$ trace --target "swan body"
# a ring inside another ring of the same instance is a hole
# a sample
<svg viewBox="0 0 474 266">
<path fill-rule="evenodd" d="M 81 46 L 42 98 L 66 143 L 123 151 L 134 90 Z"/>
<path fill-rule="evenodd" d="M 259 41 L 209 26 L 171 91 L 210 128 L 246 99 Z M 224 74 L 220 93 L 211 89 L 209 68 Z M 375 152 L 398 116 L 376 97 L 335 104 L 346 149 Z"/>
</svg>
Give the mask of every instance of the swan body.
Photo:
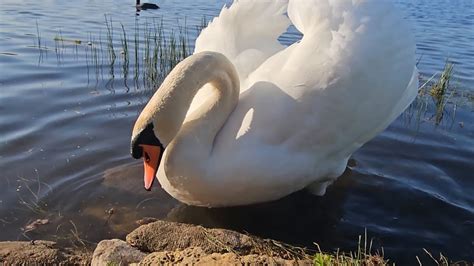
<svg viewBox="0 0 474 266">
<path fill-rule="evenodd" d="M 352 153 L 388 126 L 416 97 L 418 87 L 414 40 L 406 23 L 388 1 L 368 0 L 302 0 L 274 1 L 240 0 L 221 12 L 198 37 L 194 54 L 177 65 L 165 80 L 139 116 L 132 133 L 132 154 L 137 158 L 143 156 L 153 170 L 145 175 L 145 185 L 148 190 L 155 174 L 162 187 L 175 198 L 187 204 L 212 207 L 241 205 L 274 200 L 305 188 L 318 195 L 324 195 L 327 186 L 342 174 Z M 291 23 L 304 35 L 301 40 L 287 47 L 280 44 L 277 38 L 288 29 Z M 158 158 L 150 165 L 147 144 L 158 147 Z"/>
</svg>

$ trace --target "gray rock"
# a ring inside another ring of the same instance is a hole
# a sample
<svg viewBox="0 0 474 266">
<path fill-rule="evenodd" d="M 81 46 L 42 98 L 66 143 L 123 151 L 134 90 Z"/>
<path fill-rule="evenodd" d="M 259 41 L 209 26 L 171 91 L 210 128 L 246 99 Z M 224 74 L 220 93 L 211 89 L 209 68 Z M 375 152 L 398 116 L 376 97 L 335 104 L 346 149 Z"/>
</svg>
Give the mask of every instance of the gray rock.
<svg viewBox="0 0 474 266">
<path fill-rule="evenodd" d="M 120 265 L 127 265 L 133 263 L 137 263 L 141 261 L 147 254 L 140 251 L 139 250 L 128 245 L 125 241 L 117 239 L 110 240 L 104 240 L 99 243 L 94 251 L 91 264 L 94 266 L 115 264 Z"/>
</svg>

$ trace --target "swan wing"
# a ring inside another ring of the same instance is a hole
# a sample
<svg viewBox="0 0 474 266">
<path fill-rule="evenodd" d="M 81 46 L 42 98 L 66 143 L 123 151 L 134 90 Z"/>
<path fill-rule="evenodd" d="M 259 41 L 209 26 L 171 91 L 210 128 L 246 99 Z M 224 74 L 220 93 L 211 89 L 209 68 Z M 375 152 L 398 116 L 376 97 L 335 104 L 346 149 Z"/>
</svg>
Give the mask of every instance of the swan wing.
<svg viewBox="0 0 474 266">
<path fill-rule="evenodd" d="M 274 199 L 314 183 L 329 183 L 344 171 L 348 158 L 357 149 L 387 127 L 417 96 L 418 77 L 415 65 L 415 42 L 408 25 L 388 1 L 365 0 L 289 0 L 288 14 L 295 26 L 304 35 L 300 41 L 278 52 L 266 60 L 242 82 L 243 90 L 238 105 L 218 135 L 214 147 L 211 171 L 219 184 L 240 191 L 256 191 L 253 196 L 246 192 L 249 199 L 256 201 L 260 197 Z"/>
<path fill-rule="evenodd" d="M 233 64 L 238 72 L 241 83 L 258 67 L 266 60 L 273 55 L 285 48 L 277 39 L 284 32 L 285 32 L 290 24 L 290 20 L 285 14 L 288 4 L 287 0 L 266 1 L 244 0 L 237 0 L 229 7 L 224 6 L 219 15 L 212 20 L 207 27 L 203 29 L 196 41 L 194 53 L 206 51 L 212 51 L 224 54 Z M 188 111 L 187 116 L 196 110 L 211 94 L 216 92 L 208 85 L 199 90 L 194 98 Z M 246 88 L 241 86 L 241 92 Z"/>
<path fill-rule="evenodd" d="M 295 148 L 312 149 L 319 154 L 336 154 L 346 158 L 356 149 L 388 126 L 415 98 L 418 90 L 417 70 L 415 66 L 415 43 L 409 26 L 389 1 L 367 0 L 289 0 L 288 14 L 293 24 L 303 35 L 301 40 L 271 57 L 249 75 L 247 82 L 250 86 L 258 82 L 266 81 L 274 84 L 298 102 L 299 110 L 294 118 L 286 116 L 286 120 L 300 120 L 300 128 L 287 134 Z M 287 130 L 285 125 L 281 125 L 281 131 Z"/>
<path fill-rule="evenodd" d="M 286 0 L 269 1 L 237 0 L 229 7 L 223 7 L 219 16 L 213 19 L 205 29 L 204 28 L 196 41 L 195 53 L 203 51 L 210 51 L 219 52 L 225 55 L 235 66 L 242 81 L 244 79 L 269 57 L 284 48 L 277 39 L 288 27 L 290 23 L 288 17 L 284 15 L 288 4 Z"/>
<path fill-rule="evenodd" d="M 232 61 L 238 70 L 242 86 L 239 103 L 216 137 L 211 156 L 207 162 L 206 174 L 201 192 L 207 196 L 206 201 L 214 206 L 245 204 L 275 199 L 316 183 L 330 184 L 344 170 L 349 156 L 358 148 L 388 126 L 417 96 L 418 79 L 415 64 L 415 43 L 409 27 L 389 1 L 371 0 L 292 0 L 288 2 L 246 1 L 240 0 L 229 8 L 224 8 L 221 13 L 198 38 L 195 52 L 212 51 L 223 53 Z M 284 13 L 286 7 L 289 19 L 303 35 L 301 40 L 283 50 L 277 39 L 289 25 Z M 199 95 L 200 91 L 192 103 L 201 103 Z"/>
</svg>

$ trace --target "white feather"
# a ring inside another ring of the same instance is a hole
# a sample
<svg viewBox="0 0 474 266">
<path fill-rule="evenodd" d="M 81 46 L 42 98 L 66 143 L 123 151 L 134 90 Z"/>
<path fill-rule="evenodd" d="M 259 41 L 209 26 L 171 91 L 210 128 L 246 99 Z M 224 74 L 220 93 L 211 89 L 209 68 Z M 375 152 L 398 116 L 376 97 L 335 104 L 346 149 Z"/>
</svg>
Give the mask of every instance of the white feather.
<svg viewBox="0 0 474 266">
<path fill-rule="evenodd" d="M 324 188 L 343 172 L 348 159 L 353 152 L 388 126 L 415 98 L 418 86 L 415 62 L 415 45 L 410 29 L 399 13 L 388 1 L 370 0 L 299 0 L 279 1 L 238 0 L 229 8 L 223 8 L 218 18 L 213 20 L 197 39 L 195 52 L 210 51 L 223 53 L 235 66 L 240 77 L 241 93 L 237 107 L 229 117 L 215 140 L 211 158 L 206 158 L 209 162 L 204 186 L 206 198 L 196 199 L 166 182 L 162 168 L 159 175 L 163 185 L 172 195 L 189 204 L 212 206 L 237 205 L 277 199 L 311 185 L 318 194 L 324 193 Z M 276 40 L 290 26 L 290 20 L 303 35 L 302 40 L 288 47 L 284 47 Z M 188 115 L 207 99 L 212 90 L 201 90 L 194 99 Z"/>
</svg>

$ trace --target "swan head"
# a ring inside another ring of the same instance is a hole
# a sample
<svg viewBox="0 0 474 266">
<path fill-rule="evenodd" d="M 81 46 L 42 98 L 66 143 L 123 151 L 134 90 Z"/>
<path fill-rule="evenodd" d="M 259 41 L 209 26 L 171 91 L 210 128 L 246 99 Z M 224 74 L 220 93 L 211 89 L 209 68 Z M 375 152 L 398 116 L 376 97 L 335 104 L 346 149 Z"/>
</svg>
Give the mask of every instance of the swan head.
<svg viewBox="0 0 474 266">
<path fill-rule="evenodd" d="M 144 186 L 146 190 L 150 190 L 160 164 L 165 149 L 170 143 L 176 135 L 182 124 L 182 120 L 176 118 L 185 116 L 186 110 L 181 108 L 180 97 L 176 97 L 173 92 L 177 93 L 173 80 L 173 74 L 171 73 L 163 83 L 144 108 L 137 119 L 133 128 L 131 142 L 131 154 L 133 158 L 138 159 L 143 158 L 144 168 Z"/>
<path fill-rule="evenodd" d="M 150 191 L 158 169 L 165 148 L 161 142 L 155 134 L 154 129 L 154 123 L 149 123 L 144 127 L 136 124 L 132 135 L 131 146 L 131 154 L 133 158 L 138 159 L 143 158 L 144 170 L 144 186 L 146 190 Z"/>
</svg>

